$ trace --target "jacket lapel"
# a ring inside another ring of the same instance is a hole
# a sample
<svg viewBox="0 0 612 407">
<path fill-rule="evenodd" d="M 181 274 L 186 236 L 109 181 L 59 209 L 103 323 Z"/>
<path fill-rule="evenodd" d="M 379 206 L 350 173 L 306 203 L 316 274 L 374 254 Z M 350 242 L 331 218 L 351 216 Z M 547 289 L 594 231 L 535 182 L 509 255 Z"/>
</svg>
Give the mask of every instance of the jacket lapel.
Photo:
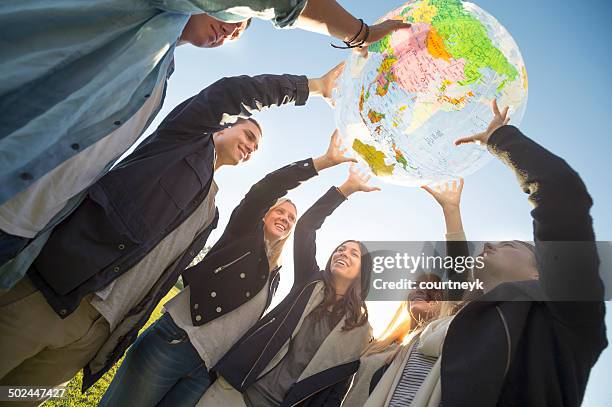
<svg viewBox="0 0 612 407">
<path fill-rule="evenodd" d="M 316 283 L 308 302 L 304 310 L 298 323 L 292 333 L 291 338 L 288 339 L 283 346 L 270 361 L 257 378 L 261 378 L 277 365 L 284 357 L 288 350 L 290 341 L 299 331 L 305 318 L 316 306 L 322 302 L 324 294 L 324 284 L 322 280 Z"/>
<path fill-rule="evenodd" d="M 371 336 L 371 327 L 368 323 L 348 331 L 343 331 L 342 328 L 345 324 L 346 314 L 325 339 L 310 362 L 306 367 L 298 379 L 298 383 L 303 380 L 309 377 L 326 370 L 358 359 L 367 345 Z"/>
</svg>

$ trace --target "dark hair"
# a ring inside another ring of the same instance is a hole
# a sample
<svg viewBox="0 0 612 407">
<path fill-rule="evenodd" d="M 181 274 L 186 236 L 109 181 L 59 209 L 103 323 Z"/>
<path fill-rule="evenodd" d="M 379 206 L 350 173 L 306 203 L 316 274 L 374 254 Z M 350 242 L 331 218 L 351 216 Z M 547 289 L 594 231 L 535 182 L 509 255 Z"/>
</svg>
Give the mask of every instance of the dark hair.
<svg viewBox="0 0 612 407">
<path fill-rule="evenodd" d="M 243 123 L 247 121 L 249 121 L 253 123 L 259 130 L 262 137 L 263 135 L 263 131 L 258 121 L 251 117 L 245 118 L 240 117 L 236 120 L 236 124 Z"/>
<path fill-rule="evenodd" d="M 317 319 L 322 319 L 326 314 L 328 309 L 331 308 L 333 313 L 342 313 L 347 315 L 342 330 L 347 331 L 365 324 L 368 320 L 368 312 L 365 299 L 369 290 L 371 272 L 373 263 L 369 252 L 365 246 L 361 242 L 354 240 L 347 240 L 338 245 L 331 254 L 323 271 L 323 280 L 325 284 L 324 299 L 313 312 Z M 336 291 L 333 278 L 331 271 L 331 263 L 332 257 L 339 247 L 349 242 L 357 243 L 360 247 L 361 253 L 361 259 L 360 278 L 356 278 L 349 287 L 343 298 L 339 300 L 336 297 Z"/>
<path fill-rule="evenodd" d="M 252 22 L 252 18 L 249 18 L 247 21 L 246 25 L 244 29 L 245 30 L 249 28 Z"/>
</svg>

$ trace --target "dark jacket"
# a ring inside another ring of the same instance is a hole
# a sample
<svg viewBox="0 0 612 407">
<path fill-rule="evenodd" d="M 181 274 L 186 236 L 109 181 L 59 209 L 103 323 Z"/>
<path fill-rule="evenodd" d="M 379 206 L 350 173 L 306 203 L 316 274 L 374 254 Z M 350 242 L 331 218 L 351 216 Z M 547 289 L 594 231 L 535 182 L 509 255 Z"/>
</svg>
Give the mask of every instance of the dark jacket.
<svg viewBox="0 0 612 407">
<path fill-rule="evenodd" d="M 269 289 L 271 294 L 275 292 L 279 282 L 279 272 L 270 273 L 266 252 L 263 228 L 263 218 L 271 206 L 289 191 L 317 174 L 312 159 L 307 159 L 286 166 L 271 173 L 253 186 L 233 212 L 223 234 L 201 262 L 183 272 L 183 278 L 186 284 L 190 286 L 190 306 L 193 326 L 205 324 L 237 308 L 249 300 L 264 287 L 267 280 L 271 278 Z M 268 295 L 268 306 L 273 296 Z"/>
<path fill-rule="evenodd" d="M 599 263 L 589 211 L 592 201 L 579 175 L 564 161 L 526 137 L 514 126 L 504 126 L 494 132 L 489 141 L 489 149 L 515 172 L 522 189 L 535 207 L 532 212 L 536 255 L 540 280 L 504 283 L 464 307 L 455 317 L 448 330 L 442 351 L 441 374 L 442 405 L 446 407 L 505 406 L 579 406 L 582 402 L 590 371 L 607 344 L 604 320 L 603 286 L 598 273 Z M 384 366 L 375 376 L 379 378 L 384 370 Z"/>
<path fill-rule="evenodd" d="M 168 115 L 153 134 L 129 157 L 90 188 L 88 196 L 80 207 L 55 229 L 28 274 L 36 287 L 40 290 L 60 317 L 64 318 L 74 311 L 84 296 L 104 287 L 142 260 L 161 240 L 188 218 L 207 196 L 214 173 L 214 146 L 211 134 L 224 128 L 229 117 L 248 117 L 252 110 L 292 102 L 303 105 L 308 95 L 307 79 L 302 76 L 280 75 L 262 75 L 255 77 L 242 76 L 221 79 L 195 96 L 181 103 Z M 199 236 L 171 273 L 174 281 L 202 248 L 210 232 L 216 225 L 216 218 L 210 227 Z"/>
<path fill-rule="evenodd" d="M 580 406 L 590 371 L 607 344 L 604 321 L 603 285 L 599 276 L 599 263 L 589 211 L 592 201 L 580 177 L 567 163 L 523 135 L 514 126 L 502 126 L 489 139 L 489 149 L 515 172 L 523 191 L 527 193 L 534 208 L 532 212 L 536 255 L 540 280 L 502 284 L 462 309 L 450 325 L 443 348 L 441 369 L 442 391 L 442 404 L 446 406 Z"/>
<path fill-rule="evenodd" d="M 336 188 L 332 188 L 313 205 L 300 219 L 295 229 L 294 248 L 294 284 L 290 292 L 280 304 L 267 314 L 238 341 L 213 369 L 237 390 L 242 392 L 257 380 L 263 371 L 282 348 L 290 339 L 304 312 L 316 284 L 322 280 L 322 275 L 316 261 L 316 232 L 322 225 L 324 220 L 346 199 Z M 315 374 L 293 385 L 286 395 L 281 406 L 339 406 L 349 386 L 352 375 L 359 369 L 358 355 L 355 360 L 331 368 Z"/>
<path fill-rule="evenodd" d="M 123 162 L 92 186 L 84 203 L 55 230 L 29 273 L 31 279 L 60 317 L 64 318 L 76 309 L 83 297 L 104 287 L 142 260 L 160 241 L 191 215 L 208 194 L 214 171 L 214 148 L 212 134 L 224 128 L 232 118 L 250 116 L 251 111 L 292 102 L 303 106 L 308 96 L 307 77 L 287 75 L 261 75 L 254 77 L 243 76 L 221 79 L 198 94 L 180 104 L 165 118 L 156 131 Z M 218 212 L 211 224 L 200 233 L 172 265 L 163 271 L 159 279 L 138 305 L 128 312 L 126 319 L 111 335 L 102 349 L 84 370 L 83 390 L 88 388 L 116 363 L 135 339 L 141 327 L 145 324 L 155 307 L 173 286 L 182 272 L 203 247 L 218 218 Z M 91 368 L 94 361 L 103 368 Z"/>
</svg>

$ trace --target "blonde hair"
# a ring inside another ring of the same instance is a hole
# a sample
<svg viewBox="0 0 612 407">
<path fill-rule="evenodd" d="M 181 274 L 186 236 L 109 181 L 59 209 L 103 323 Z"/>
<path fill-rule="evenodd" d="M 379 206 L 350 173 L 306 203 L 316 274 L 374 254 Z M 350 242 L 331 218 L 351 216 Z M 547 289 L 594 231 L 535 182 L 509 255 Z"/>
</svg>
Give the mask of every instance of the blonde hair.
<svg viewBox="0 0 612 407">
<path fill-rule="evenodd" d="M 279 240 L 273 244 L 270 245 L 268 241 L 266 241 L 266 251 L 269 265 L 271 270 L 278 267 L 282 264 L 282 254 L 285 244 L 293 232 L 293 228 L 290 233 L 284 238 Z M 266 213 L 265 217 L 268 213 L 284 203 L 288 203 L 292 205 L 297 210 L 296 206 L 290 199 L 286 198 L 279 198 L 276 202 Z"/>
<path fill-rule="evenodd" d="M 381 335 L 370 344 L 363 353 L 364 356 L 385 352 L 394 343 L 401 345 L 408 343 L 426 327 L 430 322 L 446 316 L 454 315 L 460 308 L 457 301 L 437 301 L 440 305 L 437 313 L 430 319 L 418 322 L 413 326 L 414 319 L 410 317 L 409 308 L 409 301 L 402 301 L 396 311 L 392 319 Z M 395 357 L 395 352 L 387 360 L 388 363 Z"/>
</svg>

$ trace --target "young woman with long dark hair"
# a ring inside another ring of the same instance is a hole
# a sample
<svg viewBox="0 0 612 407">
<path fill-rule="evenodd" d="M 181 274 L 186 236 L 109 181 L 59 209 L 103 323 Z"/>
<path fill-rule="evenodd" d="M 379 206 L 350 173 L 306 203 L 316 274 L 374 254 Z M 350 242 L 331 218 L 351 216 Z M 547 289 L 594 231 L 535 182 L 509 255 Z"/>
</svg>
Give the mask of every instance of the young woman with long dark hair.
<svg viewBox="0 0 612 407">
<path fill-rule="evenodd" d="M 339 406 L 347 390 L 352 376 L 358 369 L 360 356 L 371 337 L 365 301 L 368 292 L 372 262 L 366 247 L 358 241 L 350 240 L 341 243 L 332 253 L 324 269 L 320 270 L 316 260 L 316 232 L 331 213 L 354 192 L 377 190 L 366 184 L 369 178 L 352 167 L 347 181 L 338 188 L 333 187 L 312 206 L 300 219 L 296 227 L 294 245 L 294 285 L 285 299 L 243 336 L 213 369 L 220 376 L 199 402 L 201 406 L 301 406 Z"/>
</svg>

